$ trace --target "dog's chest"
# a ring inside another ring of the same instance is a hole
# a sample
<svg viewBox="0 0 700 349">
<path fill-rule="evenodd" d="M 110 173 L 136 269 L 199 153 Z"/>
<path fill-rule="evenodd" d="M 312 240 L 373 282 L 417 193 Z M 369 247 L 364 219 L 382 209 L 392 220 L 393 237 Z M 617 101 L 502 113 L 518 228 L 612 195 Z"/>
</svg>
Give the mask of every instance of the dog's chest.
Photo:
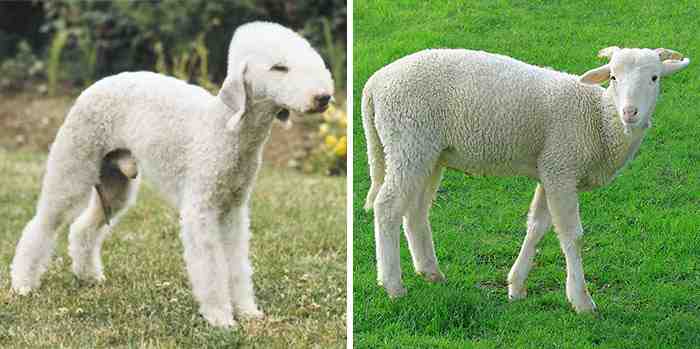
<svg viewBox="0 0 700 349">
<path fill-rule="evenodd" d="M 214 197 L 220 206 L 225 210 L 229 208 L 242 205 L 246 201 L 250 194 L 256 176 L 261 164 L 262 152 L 262 146 L 256 147 L 246 147 L 221 153 L 223 156 L 216 161 L 215 171 L 215 180 L 213 184 Z"/>
</svg>

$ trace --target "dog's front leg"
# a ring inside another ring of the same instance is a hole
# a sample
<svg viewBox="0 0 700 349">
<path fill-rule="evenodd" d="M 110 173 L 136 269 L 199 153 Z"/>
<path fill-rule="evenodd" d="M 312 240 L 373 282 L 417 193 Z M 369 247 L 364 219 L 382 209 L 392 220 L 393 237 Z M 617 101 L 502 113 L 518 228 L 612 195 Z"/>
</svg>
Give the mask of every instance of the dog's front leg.
<svg viewBox="0 0 700 349">
<path fill-rule="evenodd" d="M 192 285 L 194 295 L 200 306 L 199 311 L 212 326 L 227 327 L 235 326 L 228 288 L 228 267 L 221 239 L 221 225 L 217 210 L 190 205 L 185 207 L 181 213 L 181 230 L 184 254 L 188 272 Z"/>
<path fill-rule="evenodd" d="M 242 317 L 255 318 L 260 318 L 264 316 L 263 312 L 260 310 L 256 304 L 252 279 L 253 270 L 249 257 L 249 241 L 250 237 L 249 222 L 249 212 L 247 202 L 241 205 L 233 208 L 228 217 L 225 229 L 222 233 L 223 242 L 229 270 L 229 286 L 231 298 L 237 314 Z"/>
</svg>

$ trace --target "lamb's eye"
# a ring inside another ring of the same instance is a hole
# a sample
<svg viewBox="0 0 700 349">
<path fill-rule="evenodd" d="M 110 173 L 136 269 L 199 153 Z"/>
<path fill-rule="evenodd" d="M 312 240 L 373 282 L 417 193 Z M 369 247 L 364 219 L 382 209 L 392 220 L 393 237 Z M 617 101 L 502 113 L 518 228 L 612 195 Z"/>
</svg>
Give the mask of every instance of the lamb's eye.
<svg viewBox="0 0 700 349">
<path fill-rule="evenodd" d="M 271 71 L 284 72 L 288 72 L 289 70 L 290 69 L 286 66 L 281 64 L 274 64 L 270 69 Z"/>
<path fill-rule="evenodd" d="M 652 81 L 655 82 L 656 82 L 658 78 L 659 77 L 655 75 L 653 76 L 652 77 Z"/>
</svg>

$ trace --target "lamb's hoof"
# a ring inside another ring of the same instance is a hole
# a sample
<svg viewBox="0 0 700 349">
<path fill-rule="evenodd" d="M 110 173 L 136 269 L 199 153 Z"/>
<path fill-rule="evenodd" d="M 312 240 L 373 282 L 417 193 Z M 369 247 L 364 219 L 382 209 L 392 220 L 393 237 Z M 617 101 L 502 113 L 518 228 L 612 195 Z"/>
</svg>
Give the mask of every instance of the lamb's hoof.
<svg viewBox="0 0 700 349">
<path fill-rule="evenodd" d="M 509 301 L 515 301 L 520 300 L 526 298 L 527 294 L 527 289 L 523 287 L 517 287 L 513 285 L 509 285 L 508 290 L 508 297 Z"/>
<path fill-rule="evenodd" d="M 204 318 L 211 326 L 223 328 L 232 328 L 238 325 L 237 324 L 232 315 L 230 311 L 217 307 L 201 306 L 200 309 L 200 313 Z"/>
<path fill-rule="evenodd" d="M 417 272 L 418 275 L 423 279 L 428 282 L 435 283 L 442 283 L 446 281 L 446 278 L 442 272 L 438 270 L 439 271 L 429 272 Z"/>
<path fill-rule="evenodd" d="M 402 285 L 397 285 L 399 286 L 390 287 L 386 287 L 385 285 L 385 289 L 388 295 L 391 299 L 394 299 L 399 298 L 405 296 L 407 292 L 406 288 Z"/>
<path fill-rule="evenodd" d="M 575 311 L 580 314 L 591 313 L 596 313 L 596 305 L 590 296 L 586 295 L 585 297 L 580 297 L 575 300 L 569 299 Z"/>
<path fill-rule="evenodd" d="M 252 308 L 252 309 L 239 310 L 238 312 L 238 316 L 244 319 L 249 320 L 256 320 L 263 319 L 265 316 L 264 312 L 256 308 Z"/>
</svg>

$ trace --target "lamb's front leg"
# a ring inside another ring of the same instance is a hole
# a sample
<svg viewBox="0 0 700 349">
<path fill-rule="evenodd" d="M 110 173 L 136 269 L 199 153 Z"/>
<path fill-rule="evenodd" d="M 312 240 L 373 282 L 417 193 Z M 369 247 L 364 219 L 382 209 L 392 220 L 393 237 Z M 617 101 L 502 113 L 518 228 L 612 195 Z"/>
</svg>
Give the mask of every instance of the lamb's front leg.
<svg viewBox="0 0 700 349">
<path fill-rule="evenodd" d="M 228 287 L 228 267 L 224 253 L 221 237 L 220 214 L 214 209 L 190 205 L 181 211 L 182 238 L 184 250 L 184 255 L 188 272 L 192 285 L 193 293 L 200 306 L 199 311 L 212 326 L 228 327 L 236 325 L 232 315 L 232 311 Z"/>
<path fill-rule="evenodd" d="M 546 196 L 553 223 L 566 259 L 567 272 L 566 291 L 567 297 L 577 312 L 593 312 L 596 306 L 587 290 L 582 263 L 581 250 L 583 231 L 580 219 L 577 193 L 573 185 L 567 186 L 568 189 L 563 189 L 559 186 L 552 186 L 548 187 L 545 185 Z"/>
<path fill-rule="evenodd" d="M 551 217 L 547 205 L 546 198 L 543 186 L 541 184 L 537 186 L 529 211 L 527 225 L 527 232 L 519 254 L 508 275 L 508 293 L 510 301 L 524 298 L 527 294 L 526 281 L 529 273 L 532 267 L 537 245 L 545 233 L 551 226 Z"/>
<path fill-rule="evenodd" d="M 249 241 L 250 237 L 249 222 L 249 212 L 247 202 L 242 205 L 234 208 L 227 219 L 226 228 L 222 233 L 225 254 L 229 270 L 229 285 L 230 295 L 237 315 L 250 318 L 260 318 L 264 316 L 263 312 L 258 308 L 255 300 L 254 289 L 252 279 L 253 270 L 249 257 Z"/>
</svg>

